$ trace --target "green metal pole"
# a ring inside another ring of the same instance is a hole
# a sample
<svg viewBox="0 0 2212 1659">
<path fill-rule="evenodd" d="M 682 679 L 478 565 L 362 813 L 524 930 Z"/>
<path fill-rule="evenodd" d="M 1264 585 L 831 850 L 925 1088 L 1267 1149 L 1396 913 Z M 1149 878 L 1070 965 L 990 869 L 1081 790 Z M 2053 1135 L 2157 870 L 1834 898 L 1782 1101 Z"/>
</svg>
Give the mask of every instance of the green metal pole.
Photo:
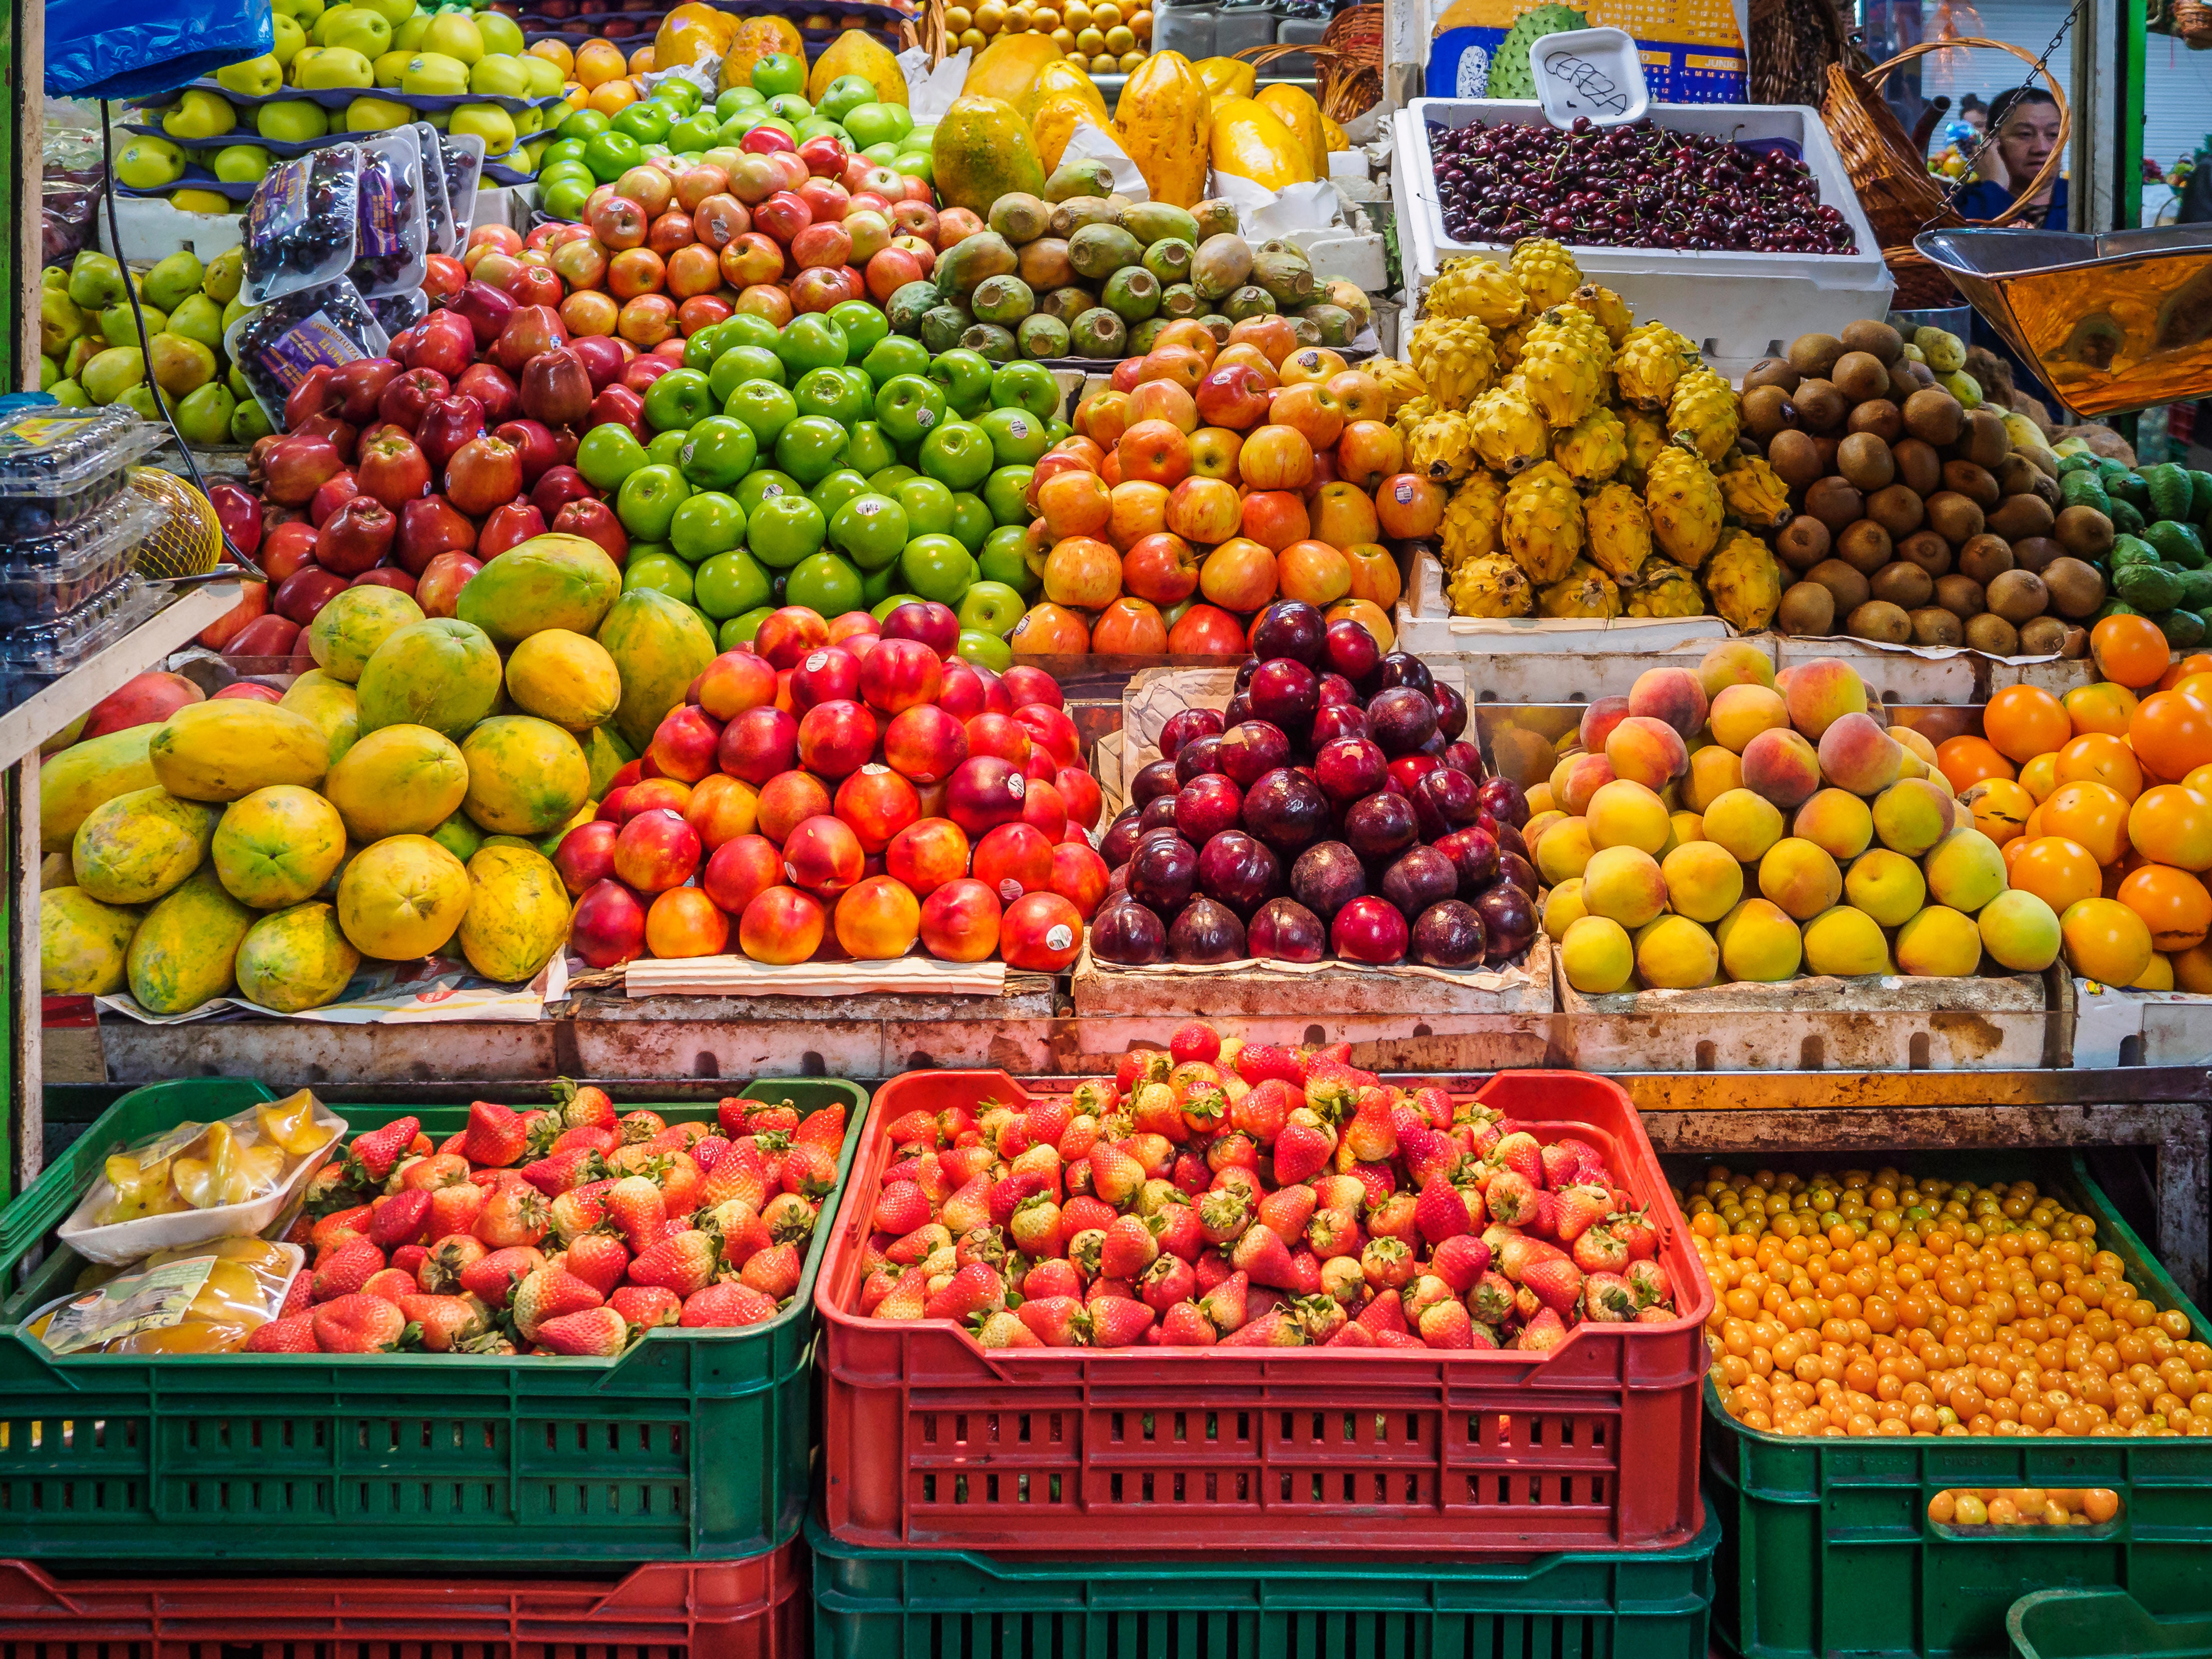
<svg viewBox="0 0 2212 1659">
<path fill-rule="evenodd" d="M 2117 84 L 2111 103 L 2114 149 L 2118 167 L 2115 207 L 2116 228 L 2139 228 L 2142 222 L 2143 136 L 2146 116 L 2144 84 L 2147 32 L 2147 0 L 2113 0 L 2118 9 Z"/>
</svg>

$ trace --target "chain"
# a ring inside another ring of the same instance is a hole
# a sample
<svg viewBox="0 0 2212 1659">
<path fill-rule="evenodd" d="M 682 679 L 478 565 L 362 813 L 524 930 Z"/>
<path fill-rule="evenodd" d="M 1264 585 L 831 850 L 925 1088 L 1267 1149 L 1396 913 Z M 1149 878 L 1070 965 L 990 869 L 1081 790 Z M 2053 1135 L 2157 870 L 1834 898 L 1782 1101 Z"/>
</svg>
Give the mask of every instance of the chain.
<svg viewBox="0 0 2212 1659">
<path fill-rule="evenodd" d="M 2034 86 L 2039 78 L 2048 79 L 2050 60 L 2063 43 L 2090 0 L 2074 0 L 2074 4 L 2044 50 L 2028 70 L 2023 87 Z M 1998 137 L 1996 124 L 1991 122 L 1981 142 L 1966 159 L 1961 179 L 1972 179 L 1983 156 L 1996 143 Z M 1948 195 L 1945 207 L 1924 220 L 1917 229 L 1923 232 L 1935 227 L 1943 212 L 1949 210 Z"/>
</svg>

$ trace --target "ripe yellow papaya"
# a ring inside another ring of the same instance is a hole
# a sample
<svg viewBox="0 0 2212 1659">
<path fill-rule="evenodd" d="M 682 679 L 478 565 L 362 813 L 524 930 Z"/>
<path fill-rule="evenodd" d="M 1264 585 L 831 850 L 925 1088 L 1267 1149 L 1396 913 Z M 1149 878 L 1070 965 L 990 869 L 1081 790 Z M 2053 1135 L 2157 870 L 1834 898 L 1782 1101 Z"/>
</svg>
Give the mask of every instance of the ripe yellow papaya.
<svg viewBox="0 0 2212 1659">
<path fill-rule="evenodd" d="M 1211 132 L 1211 160 L 1215 171 L 1243 178 L 1268 190 L 1279 190 L 1289 185 L 1312 181 L 1316 175 L 1304 143 L 1266 106 L 1253 100 L 1234 99 L 1224 101 L 1214 113 Z"/>
<path fill-rule="evenodd" d="M 1154 200 L 1188 209 L 1205 196 L 1212 118 L 1210 94 L 1188 59 L 1173 52 L 1152 53 L 1127 77 L 1115 110 L 1114 131 L 1118 142 L 1143 175 Z"/>
</svg>

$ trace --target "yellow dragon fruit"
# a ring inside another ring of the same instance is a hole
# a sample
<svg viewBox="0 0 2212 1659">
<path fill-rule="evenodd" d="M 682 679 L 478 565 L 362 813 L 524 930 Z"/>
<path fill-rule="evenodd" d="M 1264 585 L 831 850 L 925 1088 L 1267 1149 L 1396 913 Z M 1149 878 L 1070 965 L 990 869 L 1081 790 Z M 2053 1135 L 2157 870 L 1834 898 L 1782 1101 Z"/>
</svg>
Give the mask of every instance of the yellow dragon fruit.
<svg viewBox="0 0 2212 1659">
<path fill-rule="evenodd" d="M 1585 520 L 1590 558 L 1612 576 L 1625 580 L 1636 575 L 1651 555 L 1652 539 L 1650 517 L 1640 496 L 1627 483 L 1608 483 L 1586 501 Z"/>
<path fill-rule="evenodd" d="M 1500 387 L 1481 395 L 1468 411 L 1477 451 L 1484 465 L 1510 477 L 1546 457 L 1549 448 L 1550 429 L 1530 400 L 1520 392 Z"/>
<path fill-rule="evenodd" d="M 1571 298 L 1575 306 L 1595 318 L 1616 349 L 1622 343 L 1634 325 L 1633 310 L 1621 296 L 1601 284 L 1589 282 L 1576 289 Z"/>
<path fill-rule="evenodd" d="M 1498 553 L 1465 561 L 1452 574 L 1449 590 L 1455 615 L 1490 619 L 1522 617 L 1533 614 L 1535 600 L 1534 591 L 1527 576 L 1510 557 Z"/>
<path fill-rule="evenodd" d="M 1497 552 L 1505 488 L 1487 468 L 1477 468 L 1450 498 L 1440 526 L 1441 557 L 1447 569 L 1455 571 L 1463 562 Z"/>
<path fill-rule="evenodd" d="M 1665 409 L 1680 377 L 1697 362 L 1692 343 L 1662 322 L 1653 321 L 1632 329 L 1618 348 L 1613 368 L 1618 395 L 1624 403 L 1638 409 Z"/>
<path fill-rule="evenodd" d="M 1531 580 L 1540 586 L 1563 579 L 1583 546 L 1585 536 L 1583 502 L 1567 474 L 1555 464 L 1544 460 L 1527 469 L 1513 480 L 1505 491 L 1503 525 L 1504 547 Z"/>
<path fill-rule="evenodd" d="M 1525 321 L 1514 326 L 1498 337 L 1495 342 L 1501 375 L 1517 371 L 1531 323 Z"/>
<path fill-rule="evenodd" d="M 1667 446 L 1649 465 L 1644 497 L 1658 547 L 1667 556 L 1695 571 L 1717 545 L 1725 509 L 1719 485 L 1698 451 L 1679 441 Z"/>
<path fill-rule="evenodd" d="M 1476 463 L 1471 424 L 1464 413 L 1446 411 L 1430 416 L 1415 428 L 1407 447 L 1407 470 L 1437 482 L 1454 483 L 1467 477 Z"/>
<path fill-rule="evenodd" d="M 1523 346 L 1524 358 L 1528 346 L 1539 341 L 1563 337 L 1578 345 L 1597 363 L 1601 374 L 1609 374 L 1616 352 L 1613 343 L 1595 316 L 1570 301 L 1546 311 L 1532 323 Z"/>
<path fill-rule="evenodd" d="M 1580 484 L 1601 483 L 1617 473 L 1626 459 L 1626 431 L 1620 419 L 1609 410 L 1601 407 L 1593 410 L 1575 426 L 1555 434 L 1551 458 Z"/>
<path fill-rule="evenodd" d="M 1534 313 L 1565 301 L 1582 283 L 1582 274 L 1569 250 L 1558 241 L 1542 238 L 1523 238 L 1514 246 L 1508 268 L 1523 292 L 1528 311 Z"/>
<path fill-rule="evenodd" d="M 1620 596 L 1616 584 L 1594 564 L 1586 560 L 1575 559 L 1561 580 L 1541 586 L 1538 594 L 1538 610 L 1542 616 L 1553 618 L 1611 619 L 1621 615 Z"/>
<path fill-rule="evenodd" d="M 1491 388 L 1497 378 L 1497 356 L 1488 331 L 1480 321 L 1469 318 L 1433 319 L 1418 324 L 1412 331 L 1408 343 L 1408 359 L 1440 407 L 1462 411 L 1474 398 Z"/>
<path fill-rule="evenodd" d="M 1722 544 L 1704 566 L 1701 574 L 1716 611 L 1733 626 L 1746 633 L 1767 629 L 1777 611 L 1784 586 L 1782 568 L 1765 543 L 1741 529 L 1730 529 Z"/>
<path fill-rule="evenodd" d="M 1717 465 L 1735 444 L 1740 429 L 1740 404 L 1727 378 L 1701 366 L 1685 374 L 1677 383 L 1668 406 L 1668 429 L 1678 436 L 1687 433 L 1708 464 Z"/>
<path fill-rule="evenodd" d="M 1704 615 L 1705 609 L 1704 599 L 1690 573 L 1666 560 L 1655 560 L 1648 562 L 1633 584 L 1624 583 L 1622 592 L 1625 614 L 1632 617 L 1677 617 Z"/>
<path fill-rule="evenodd" d="M 1494 335 L 1513 326 L 1523 315 L 1525 301 L 1520 285 L 1511 273 L 1487 258 L 1469 256 L 1446 262 L 1428 289 L 1423 304 L 1427 317 L 1477 319 Z"/>
<path fill-rule="evenodd" d="M 1409 445 L 1413 433 L 1422 422 L 1440 411 L 1435 401 L 1424 392 L 1401 404 L 1391 416 L 1391 423 L 1399 434 L 1402 445 Z"/>
<path fill-rule="evenodd" d="M 1771 530 L 1787 524 L 1793 515 L 1785 485 L 1765 458 L 1739 453 L 1729 458 L 1719 471 L 1718 477 L 1727 510 L 1732 517 L 1754 530 Z"/>
<path fill-rule="evenodd" d="M 1577 342 L 1560 337 L 1539 339 L 1532 334 L 1524 349 L 1518 370 L 1526 386 L 1528 398 L 1548 424 L 1555 428 L 1572 428 L 1601 403 L 1604 380 L 1595 358 Z"/>
<path fill-rule="evenodd" d="M 1376 379 L 1382 386 L 1386 398 L 1386 418 L 1393 418 L 1407 402 L 1425 396 L 1426 388 L 1420 375 L 1410 363 L 1394 358 L 1375 358 L 1361 365 L 1363 370 Z"/>
<path fill-rule="evenodd" d="M 1671 441 L 1662 422 L 1651 416 L 1632 410 L 1625 410 L 1622 414 L 1626 455 L 1620 475 L 1625 481 L 1641 488 L 1650 462 Z"/>
</svg>

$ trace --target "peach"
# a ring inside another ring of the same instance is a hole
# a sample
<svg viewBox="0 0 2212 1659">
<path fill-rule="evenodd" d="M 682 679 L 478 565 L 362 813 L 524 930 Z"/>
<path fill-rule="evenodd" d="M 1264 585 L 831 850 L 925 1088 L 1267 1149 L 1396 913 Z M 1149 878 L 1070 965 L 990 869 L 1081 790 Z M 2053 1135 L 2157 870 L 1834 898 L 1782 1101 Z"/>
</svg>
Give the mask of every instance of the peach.
<svg viewBox="0 0 2212 1659">
<path fill-rule="evenodd" d="M 1164 529 L 1165 508 L 1171 492 L 1164 483 L 1139 479 L 1126 479 L 1110 489 L 1111 517 L 1104 535 L 1115 549 L 1126 554 L 1134 544 Z"/>
<path fill-rule="evenodd" d="M 623 815 L 624 821 L 642 812 L 659 808 L 683 814 L 687 812 L 693 791 L 690 785 L 674 779 L 661 777 L 647 777 L 631 787 L 624 800 Z"/>
<path fill-rule="evenodd" d="M 1601 850 L 1619 847 L 1632 847 L 1655 857 L 1666 847 L 1673 834 L 1668 807 L 1653 788 L 1625 778 L 1601 786 L 1593 794 L 1585 812 L 1593 848 Z M 1627 926 L 1625 917 L 1613 916 Z M 1598 910 L 1596 914 L 1611 915 L 1610 911 Z"/>
<path fill-rule="evenodd" d="M 1884 847 L 1909 858 L 1918 858 L 1936 846 L 1957 823 L 1952 798 L 1929 780 L 1901 779 L 1875 798 L 1872 805 L 1872 826 Z"/>
<path fill-rule="evenodd" d="M 1085 921 L 1074 903 L 1054 891 L 1036 891 L 1024 895 L 1006 909 L 1000 930 L 1000 952 L 1009 968 L 1056 974 L 1068 969 L 1082 948 Z"/>
<path fill-rule="evenodd" d="M 1324 608 L 1349 593 L 1352 583 L 1351 564 L 1345 554 L 1326 538 L 1296 541 L 1277 556 L 1279 590 L 1285 598 Z"/>
<path fill-rule="evenodd" d="M 1821 788 L 1798 809 L 1790 826 L 1793 836 L 1812 842 L 1840 862 L 1851 860 L 1867 849 L 1873 838 L 1873 819 L 1865 802 L 1856 794 L 1841 788 Z"/>
<path fill-rule="evenodd" d="M 1583 866 L 1581 900 L 1588 914 L 1610 920 L 1632 931 L 1653 921 L 1668 907 L 1668 890 L 1660 866 L 1648 851 L 1633 846 L 1620 845 L 1596 849 Z"/>
<path fill-rule="evenodd" d="M 1583 750 L 1591 753 L 1601 753 L 1612 730 L 1631 713 L 1626 697 L 1615 696 L 1599 698 L 1589 704 L 1579 723 L 1577 735 Z"/>
<path fill-rule="evenodd" d="M 1751 684 L 1771 690 L 1775 682 L 1775 667 L 1765 652 L 1748 640 L 1729 640 L 1715 646 L 1700 662 L 1698 673 L 1708 699 L 1717 699 L 1723 689 L 1736 684 Z"/>
<path fill-rule="evenodd" d="M 762 786 L 756 806 L 758 832 L 780 847 L 798 823 L 831 811 L 831 794 L 823 781 L 807 772 L 793 769 L 777 775 Z"/>
<path fill-rule="evenodd" d="M 1759 860 L 1758 878 L 1761 895 L 1802 924 L 1837 903 L 1842 891 L 1842 877 L 1835 860 L 1828 852 L 1808 839 L 1792 836 L 1778 841 Z"/>
<path fill-rule="evenodd" d="M 918 819 L 895 836 L 884 853 L 885 871 L 924 898 L 949 882 L 964 876 L 969 867 L 969 843 L 964 833 L 948 818 L 933 817 Z"/>
<path fill-rule="evenodd" d="M 1783 810 L 1793 809 L 1811 797 L 1822 781 L 1817 755 L 1812 744 L 1793 730 L 1778 729 L 1761 732 L 1747 745 L 1741 757 L 1745 787 Z"/>
<path fill-rule="evenodd" d="M 1719 922 L 1741 900 L 1743 884 L 1742 866 L 1717 843 L 1705 840 L 1686 841 L 1665 855 L 1661 866 L 1667 888 L 1670 909 L 1706 926 Z"/>
<path fill-rule="evenodd" d="M 1243 484 L 1255 491 L 1302 490 L 1313 480 L 1315 453 L 1311 441 L 1302 433 L 1288 425 L 1271 424 L 1258 428 L 1246 437 L 1238 458 Z"/>
<path fill-rule="evenodd" d="M 1352 484 L 1339 481 L 1321 485 L 1315 495 L 1312 511 L 1312 532 L 1315 538 L 1340 549 L 1376 542 L 1381 531 L 1370 495 Z"/>
<path fill-rule="evenodd" d="M 705 848 L 711 852 L 733 838 L 753 833 L 757 816 L 757 792 L 744 781 L 717 773 L 700 781 L 683 813 L 697 832 Z"/>
<path fill-rule="evenodd" d="M 839 896 L 832 916 L 837 942 L 855 959 L 890 960 L 905 955 L 919 936 L 921 908 L 914 893 L 902 883 L 888 876 L 867 877 Z"/>
<path fill-rule="evenodd" d="M 661 775 L 695 784 L 716 769 L 716 752 L 723 726 L 699 706 L 687 703 L 674 708 L 662 719 L 648 746 L 647 754 Z"/>
<path fill-rule="evenodd" d="M 1027 726 L 1009 714 L 988 709 L 968 720 L 965 734 L 969 754 L 999 758 L 1018 769 L 1025 765 L 1036 741 Z"/>
<path fill-rule="evenodd" d="M 1790 683 L 1784 694 L 1793 725 L 1807 738 L 1817 741 L 1834 722 L 1849 714 L 1865 714 L 1869 706 L 1868 689 L 1853 667 L 1840 659 L 1821 658 L 1796 666 L 1790 672 Z"/>
<path fill-rule="evenodd" d="M 709 858 L 701 877 L 701 886 L 717 906 L 729 915 L 740 916 L 756 896 L 782 881 L 781 860 L 775 845 L 760 835 L 746 835 L 726 842 Z"/>
<path fill-rule="evenodd" d="M 1207 601 L 1227 611 L 1243 612 L 1256 611 L 1275 594 L 1279 582 L 1278 566 L 1273 550 L 1258 541 L 1239 537 L 1212 549 L 1200 563 L 1200 587 Z"/>
<path fill-rule="evenodd" d="M 1052 842 L 1042 830 L 1024 820 L 994 826 L 975 844 L 973 860 L 973 877 L 991 888 L 1006 905 L 1024 894 L 1048 887 L 1051 874 Z"/>
<path fill-rule="evenodd" d="M 786 879 L 793 885 L 822 896 L 833 896 L 852 886 L 864 874 L 865 852 L 854 827 L 840 818 L 824 814 L 806 818 L 793 827 L 781 844 Z"/>
<path fill-rule="evenodd" d="M 961 877 L 934 889 L 921 903 L 920 932 L 922 943 L 933 956 L 944 960 L 970 962 L 985 960 L 999 949 L 1002 910 L 998 896 L 981 881 Z"/>
<path fill-rule="evenodd" d="M 1186 478 L 1173 488 L 1164 512 L 1164 524 L 1167 531 L 1194 544 L 1211 546 L 1226 542 L 1237 535 L 1243 506 L 1237 487 L 1222 477 L 1196 477 Z"/>
<path fill-rule="evenodd" d="M 676 811 L 657 807 L 630 817 L 619 830 L 612 855 L 616 877 L 638 893 L 659 893 L 686 884 L 697 869 L 702 847 L 697 832 Z"/>
<path fill-rule="evenodd" d="M 1164 379 L 1141 382 L 1129 395 L 1130 420 L 1133 425 L 1158 420 L 1172 425 L 1186 434 L 1194 432 L 1200 423 L 1198 405 L 1191 392 L 1175 380 Z"/>
<path fill-rule="evenodd" d="M 827 622 L 817 613 L 801 606 L 785 606 L 775 611 L 763 620 L 753 641 L 755 651 L 779 672 L 793 668 L 808 655 L 828 643 Z"/>
<path fill-rule="evenodd" d="M 848 776 L 837 789 L 833 803 L 836 815 L 853 829 L 865 854 L 882 853 L 894 836 L 920 817 L 920 799 L 911 782 L 890 767 L 871 763 Z"/>
<path fill-rule="evenodd" d="M 1741 787 L 1742 779 L 1741 760 L 1733 751 L 1715 744 L 1708 744 L 1691 752 L 1689 769 L 1679 792 L 1683 805 L 1694 813 L 1702 814 L 1708 805 L 1723 793 Z"/>
<path fill-rule="evenodd" d="M 1449 498 L 1444 488 L 1419 475 L 1401 472 L 1384 478 L 1375 491 L 1378 518 L 1385 535 L 1395 539 L 1413 539 L 1433 535 L 1440 526 Z"/>
<path fill-rule="evenodd" d="M 1847 714 L 1832 722 L 1820 738 L 1818 753 L 1822 772 L 1831 783 L 1859 797 L 1876 795 L 1897 781 L 1905 751 L 1875 720 L 1864 714 Z"/>
<path fill-rule="evenodd" d="M 1646 716 L 1631 714 L 1616 724 L 1605 740 L 1605 756 L 1616 775 L 1638 782 L 1656 792 L 1688 770 L 1688 752 L 1680 735 L 1671 724 Z"/>
<path fill-rule="evenodd" d="M 1121 434 L 1115 451 L 1123 480 L 1142 480 L 1171 487 L 1188 476 L 1191 471 L 1189 441 L 1183 428 L 1165 420 L 1148 419 L 1137 421 Z"/>
<path fill-rule="evenodd" d="M 1194 477 L 1232 481 L 1238 477 L 1243 438 L 1242 434 L 1218 426 L 1201 427 L 1190 439 L 1192 473 Z"/>
<path fill-rule="evenodd" d="M 646 945 L 650 956 L 659 958 L 693 957 L 719 954 L 726 948 L 729 930 L 729 918 L 701 888 L 686 885 L 662 891 L 653 899 L 646 916 Z"/>
<path fill-rule="evenodd" d="M 1726 685 L 1713 696 L 1708 716 L 1708 729 L 1715 744 L 1740 755 L 1751 740 L 1763 731 L 1789 727 L 1790 719 L 1785 700 L 1771 688 L 1747 683 Z"/>
<path fill-rule="evenodd" d="M 1255 490 L 1243 498 L 1239 525 L 1243 535 L 1278 553 L 1295 542 L 1308 538 L 1311 532 L 1309 515 L 1302 496 L 1289 490 Z"/>
<path fill-rule="evenodd" d="M 1662 720 L 1686 740 L 1693 736 L 1706 720 L 1708 701 L 1698 676 L 1684 668 L 1662 665 L 1644 672 L 1632 684 L 1628 698 L 1631 714 Z"/>
<path fill-rule="evenodd" d="M 835 698 L 810 707 L 799 720 L 798 740 L 800 763 L 805 769 L 830 779 L 842 779 L 868 761 L 873 754 L 880 728 L 876 714 L 860 702 Z"/>
<path fill-rule="evenodd" d="M 738 929 L 739 948 L 750 959 L 774 965 L 789 965 L 808 960 L 822 945 L 827 916 L 819 901 L 793 887 L 778 885 L 763 890 L 749 902 L 740 918 Z"/>
<path fill-rule="evenodd" d="M 1568 765 L 1563 787 L 1554 787 L 1566 811 L 1577 817 L 1583 814 L 1598 790 L 1618 776 L 1607 756 L 1585 754 L 1573 757 Z"/>
<path fill-rule="evenodd" d="M 1056 542 L 1068 538 L 1094 536 L 1107 529 L 1112 520 L 1113 503 L 1109 488 L 1097 474 L 1087 471 L 1073 470 L 1056 472 L 1036 489 L 1036 509 L 1048 535 Z"/>
<path fill-rule="evenodd" d="M 1755 862 L 1784 836 L 1784 820 L 1775 805 L 1746 787 L 1725 792 L 1709 805 L 1701 816 L 1705 836 L 1741 863 Z"/>
</svg>

